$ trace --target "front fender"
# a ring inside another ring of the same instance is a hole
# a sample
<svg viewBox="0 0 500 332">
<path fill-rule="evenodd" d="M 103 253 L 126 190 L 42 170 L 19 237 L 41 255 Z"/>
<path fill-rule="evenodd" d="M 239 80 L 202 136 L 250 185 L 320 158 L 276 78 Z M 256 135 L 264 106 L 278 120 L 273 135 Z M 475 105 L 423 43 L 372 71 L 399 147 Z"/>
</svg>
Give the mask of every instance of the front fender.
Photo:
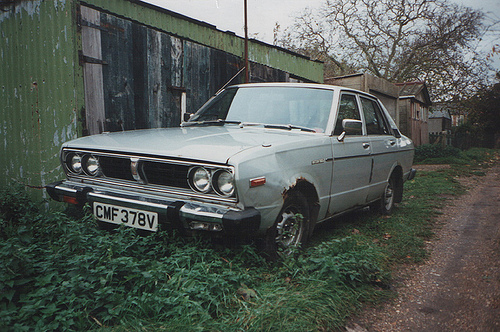
<svg viewBox="0 0 500 332">
<path fill-rule="evenodd" d="M 240 208 L 253 207 L 260 211 L 262 217 L 261 230 L 265 230 L 273 225 L 282 207 L 285 193 L 292 189 L 301 190 L 304 186 L 296 187 L 300 183 L 308 183 L 307 188 L 314 188 L 315 194 L 311 195 L 311 190 L 304 194 L 310 198 L 314 196 L 314 203 L 318 202 L 320 206 L 320 213 L 326 214 L 331 180 L 332 176 L 331 147 L 329 140 L 327 145 L 317 145 L 277 151 L 271 147 L 267 148 L 254 158 L 246 158 L 235 165 L 237 195 L 239 199 Z M 265 177 L 265 183 L 258 186 L 251 185 L 253 179 L 261 179 Z"/>
</svg>

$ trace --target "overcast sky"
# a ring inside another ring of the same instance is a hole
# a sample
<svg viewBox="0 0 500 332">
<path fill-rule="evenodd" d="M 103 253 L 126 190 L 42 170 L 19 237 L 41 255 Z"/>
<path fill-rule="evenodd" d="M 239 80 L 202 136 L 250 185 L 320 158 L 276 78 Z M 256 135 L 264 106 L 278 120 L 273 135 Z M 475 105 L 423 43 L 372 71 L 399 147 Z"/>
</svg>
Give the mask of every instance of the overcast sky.
<svg viewBox="0 0 500 332">
<path fill-rule="evenodd" d="M 244 36 L 243 6 L 244 0 L 141 0 L 214 25 L 220 30 L 226 31 L 227 30 L 234 32 L 240 36 Z M 293 18 L 298 16 L 306 7 L 315 8 L 319 8 L 326 0 L 247 0 L 248 4 L 248 21 L 250 37 L 258 36 L 256 38 L 262 41 L 272 44 L 273 40 L 273 30 L 277 21 L 283 29 L 292 24 Z M 452 0 L 454 2 L 477 9 L 480 9 L 487 13 L 488 17 L 500 22 L 500 0 Z M 498 68 L 500 68 L 500 56 L 497 55 L 495 60 Z M 483 46 L 483 51 L 488 51 L 491 47 L 490 43 Z M 500 43 L 497 38 L 495 43 Z"/>
</svg>

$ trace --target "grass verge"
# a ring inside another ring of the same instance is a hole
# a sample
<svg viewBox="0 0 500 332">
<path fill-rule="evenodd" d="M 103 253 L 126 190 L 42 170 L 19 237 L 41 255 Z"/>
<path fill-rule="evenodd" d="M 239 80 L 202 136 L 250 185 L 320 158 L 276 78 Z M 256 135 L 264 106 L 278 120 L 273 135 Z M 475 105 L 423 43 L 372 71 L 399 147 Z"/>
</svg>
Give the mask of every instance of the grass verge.
<svg viewBox="0 0 500 332">
<path fill-rule="evenodd" d="M 393 295 L 389 289 L 392 268 L 401 263 L 420 263 L 427 257 L 423 242 L 432 237 L 434 218 L 446 201 L 464 192 L 456 176 L 470 176 L 491 164 L 492 151 L 469 152 L 468 163 L 433 172 L 420 172 L 416 179 L 406 183 L 404 200 L 391 216 L 383 216 L 364 210 L 319 225 L 310 244 L 299 253 L 276 264 L 267 263 L 251 245 L 222 246 L 210 241 L 194 238 L 183 238 L 163 232 L 150 236 L 137 236 L 133 230 L 124 228 L 112 233 L 99 230 L 90 215 L 77 220 L 59 212 L 41 212 L 21 188 L 12 193 L 4 189 L 0 194 L 0 331 L 96 330 L 207 331 L 332 331 L 340 329 L 349 315 L 357 311 L 363 304 L 381 301 Z"/>
</svg>

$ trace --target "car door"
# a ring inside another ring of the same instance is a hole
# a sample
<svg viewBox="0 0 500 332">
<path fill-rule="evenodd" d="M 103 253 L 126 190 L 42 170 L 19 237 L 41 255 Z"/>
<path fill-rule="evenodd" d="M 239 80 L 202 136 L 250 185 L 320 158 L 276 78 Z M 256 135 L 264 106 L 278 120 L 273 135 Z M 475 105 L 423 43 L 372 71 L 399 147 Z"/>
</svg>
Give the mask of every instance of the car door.
<svg viewBox="0 0 500 332">
<path fill-rule="evenodd" d="M 332 215 L 356 206 L 365 204 L 368 192 L 368 188 L 370 179 L 371 162 L 371 151 L 370 142 L 364 132 L 364 125 L 360 126 L 359 130 L 346 132 L 343 127 L 342 120 L 362 120 L 357 94 L 347 92 L 342 92 L 340 96 L 335 126 L 331 139 L 333 155 L 333 172 L 329 210 L 329 214 Z"/>
<path fill-rule="evenodd" d="M 384 189 L 395 161 L 395 154 L 398 148 L 396 138 L 393 134 L 385 115 L 378 101 L 374 99 L 364 96 L 360 96 L 360 100 L 363 113 L 366 131 L 370 144 L 373 161 L 370 180 L 370 188 L 368 192 L 367 200 L 372 201 L 379 198 Z"/>
</svg>

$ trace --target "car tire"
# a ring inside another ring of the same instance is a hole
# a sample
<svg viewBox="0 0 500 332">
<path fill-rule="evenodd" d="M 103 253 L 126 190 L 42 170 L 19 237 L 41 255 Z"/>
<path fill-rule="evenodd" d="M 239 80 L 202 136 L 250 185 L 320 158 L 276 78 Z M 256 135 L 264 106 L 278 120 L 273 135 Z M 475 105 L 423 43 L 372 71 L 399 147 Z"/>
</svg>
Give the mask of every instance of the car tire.
<svg viewBox="0 0 500 332">
<path fill-rule="evenodd" d="M 304 195 L 297 191 L 291 191 L 286 194 L 283 206 L 274 225 L 268 231 L 264 240 L 265 246 L 264 250 L 269 257 L 273 259 L 277 258 L 281 254 L 287 255 L 293 253 L 300 245 L 306 241 L 309 233 L 310 215 L 309 203 Z"/>
<path fill-rule="evenodd" d="M 380 200 L 378 209 L 381 214 L 387 215 L 391 214 L 395 201 L 395 197 L 396 179 L 393 174 L 391 176 L 385 187 Z"/>
</svg>

